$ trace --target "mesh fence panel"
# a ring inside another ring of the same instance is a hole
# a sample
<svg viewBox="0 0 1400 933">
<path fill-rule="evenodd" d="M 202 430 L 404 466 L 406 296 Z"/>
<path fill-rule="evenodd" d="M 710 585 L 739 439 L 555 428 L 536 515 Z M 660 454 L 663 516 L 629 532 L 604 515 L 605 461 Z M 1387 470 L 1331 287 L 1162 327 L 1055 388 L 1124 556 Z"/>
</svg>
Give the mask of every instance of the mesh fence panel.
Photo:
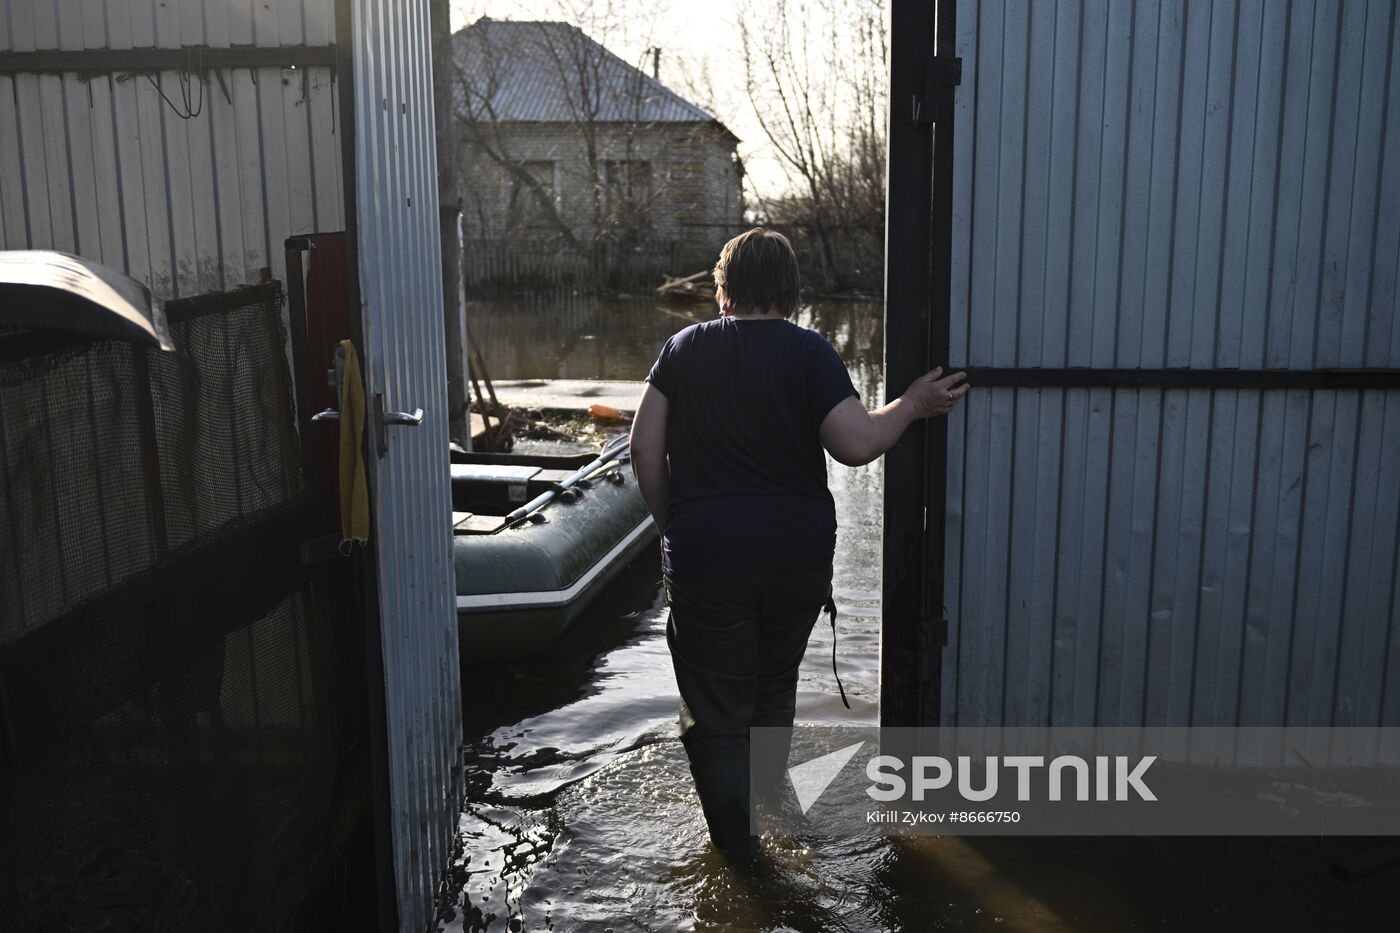
<svg viewBox="0 0 1400 933">
<path fill-rule="evenodd" d="M 258 930 L 285 926 L 331 858 L 332 795 L 348 733 L 335 712 L 343 706 L 345 641 L 329 628 L 326 585 L 302 567 L 299 543 L 314 534 L 302 491 L 279 289 L 264 286 L 169 305 L 175 352 L 160 353 L 108 341 L 0 362 L 0 546 L 7 555 L 0 568 L 0 930 Z"/>
</svg>

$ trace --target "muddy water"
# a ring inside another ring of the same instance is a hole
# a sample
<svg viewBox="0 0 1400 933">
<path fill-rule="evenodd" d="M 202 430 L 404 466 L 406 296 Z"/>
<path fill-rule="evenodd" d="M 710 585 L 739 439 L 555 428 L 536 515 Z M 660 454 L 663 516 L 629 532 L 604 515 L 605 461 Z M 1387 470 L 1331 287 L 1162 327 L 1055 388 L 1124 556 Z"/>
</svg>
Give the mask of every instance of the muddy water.
<svg viewBox="0 0 1400 933">
<path fill-rule="evenodd" d="M 1396 871 L 1341 888 L 1328 878 L 1336 841 L 1091 839 L 823 838 L 771 842 L 763 868 L 752 877 L 735 874 L 711 853 L 675 729 L 676 699 L 664 638 L 665 613 L 654 554 L 634 565 L 552 651 L 523 663 L 468 670 L 464 677 L 464 714 L 468 744 L 467 803 L 458 825 L 462 854 L 452 867 L 453 904 L 447 930 L 1162 930 L 1397 929 Z M 553 309 L 498 304 L 471 308 L 471 323 L 497 378 L 642 378 L 666 336 L 691 322 L 685 314 L 644 300 Z M 832 464 L 829 471 L 840 526 L 835 569 L 841 673 L 853 710 L 842 708 L 831 669 L 831 633 L 824 623 L 814 630 L 799 684 L 798 721 L 875 721 L 878 674 L 880 466 L 851 469 Z M 822 331 L 840 351 L 866 401 L 880 398 L 881 331 L 878 305 L 828 303 L 804 310 L 798 322 Z"/>
</svg>

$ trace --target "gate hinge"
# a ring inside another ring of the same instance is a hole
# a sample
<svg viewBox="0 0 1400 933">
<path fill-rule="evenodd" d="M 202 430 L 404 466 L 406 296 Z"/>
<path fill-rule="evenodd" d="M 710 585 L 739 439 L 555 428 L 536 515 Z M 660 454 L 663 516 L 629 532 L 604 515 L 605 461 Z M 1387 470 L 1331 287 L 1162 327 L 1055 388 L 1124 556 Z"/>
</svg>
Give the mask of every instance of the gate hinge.
<svg viewBox="0 0 1400 933">
<path fill-rule="evenodd" d="M 930 90 L 941 87 L 953 87 L 960 86 L 962 78 L 962 58 L 953 56 L 940 56 L 936 55 L 929 58 L 926 78 L 927 86 Z"/>
<path fill-rule="evenodd" d="M 952 113 L 952 88 L 960 86 L 962 78 L 962 58 L 952 56 L 930 56 L 927 61 L 925 83 L 922 99 L 916 98 L 914 104 L 914 122 L 919 123 L 932 123 L 950 117 Z"/>
</svg>

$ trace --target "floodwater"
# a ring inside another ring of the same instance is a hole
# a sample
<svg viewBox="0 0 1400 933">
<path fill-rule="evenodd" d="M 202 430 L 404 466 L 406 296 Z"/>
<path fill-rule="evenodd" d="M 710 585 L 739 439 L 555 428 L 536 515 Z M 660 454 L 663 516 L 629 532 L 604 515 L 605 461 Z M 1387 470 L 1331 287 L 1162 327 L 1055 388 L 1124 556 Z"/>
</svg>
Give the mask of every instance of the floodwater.
<svg viewBox="0 0 1400 933">
<path fill-rule="evenodd" d="M 676 696 L 664 635 L 666 615 L 654 553 L 633 566 L 550 652 L 526 661 L 465 670 L 463 686 L 467 745 L 467 802 L 459 824 L 460 853 L 450 870 L 451 907 L 443 913 L 445 930 L 941 930 L 1355 930 L 1400 928 L 1395 868 L 1345 886 L 1331 880 L 1329 866 L 1350 848 L 1345 840 L 971 838 L 939 837 L 767 840 L 763 865 L 752 877 L 735 873 L 711 852 L 676 730 Z M 665 337 L 713 310 L 664 308 L 646 300 L 578 303 L 563 309 L 496 303 L 469 307 L 470 324 L 495 378 L 643 378 Z M 839 522 L 835 575 L 841 676 L 853 709 L 841 705 L 831 667 L 832 636 L 823 616 L 810 641 L 799 685 L 798 722 L 875 722 L 877 689 L 881 480 L 879 464 L 854 469 L 832 464 L 829 471 Z M 836 345 L 867 403 L 881 399 L 882 334 L 879 305 L 828 301 L 802 311 L 797 322 L 821 330 Z"/>
</svg>

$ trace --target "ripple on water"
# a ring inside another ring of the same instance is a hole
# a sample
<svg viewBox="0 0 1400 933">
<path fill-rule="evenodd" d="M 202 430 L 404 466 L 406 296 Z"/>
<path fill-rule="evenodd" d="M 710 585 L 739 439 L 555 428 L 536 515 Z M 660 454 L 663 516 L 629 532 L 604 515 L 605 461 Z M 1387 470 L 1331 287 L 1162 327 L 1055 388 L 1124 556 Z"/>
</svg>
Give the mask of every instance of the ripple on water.
<svg viewBox="0 0 1400 933">
<path fill-rule="evenodd" d="M 586 778 L 563 789 L 544 808 L 472 807 L 464 814 L 460 829 L 467 851 L 486 852 L 479 865 L 465 864 L 457 876 L 470 903 L 447 929 L 512 929 L 512 919 L 522 929 L 635 929 L 860 930 L 879 926 L 882 879 L 893 852 L 882 839 L 765 838 L 763 862 L 754 871 L 736 871 L 711 850 L 680 743 L 665 739 L 620 755 Z"/>
</svg>

